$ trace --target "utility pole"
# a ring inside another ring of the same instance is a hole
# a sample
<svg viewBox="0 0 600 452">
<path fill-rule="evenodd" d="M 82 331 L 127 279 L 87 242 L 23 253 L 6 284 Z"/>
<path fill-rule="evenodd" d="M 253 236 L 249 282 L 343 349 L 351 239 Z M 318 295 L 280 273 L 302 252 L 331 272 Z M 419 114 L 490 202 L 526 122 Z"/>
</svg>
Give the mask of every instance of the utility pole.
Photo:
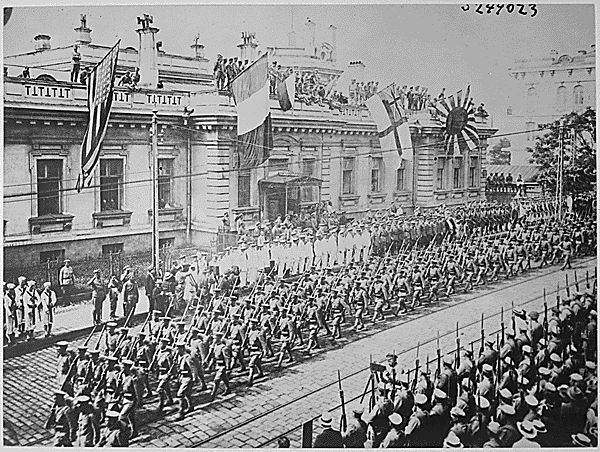
<svg viewBox="0 0 600 452">
<path fill-rule="evenodd" d="M 183 113 L 183 121 L 186 137 L 186 169 L 187 173 L 186 180 L 186 202 L 187 206 L 186 213 L 187 218 L 186 223 L 186 241 L 191 244 L 192 207 L 192 161 L 191 138 L 192 130 L 187 130 L 189 126 L 189 119 L 194 110 L 193 108 L 191 109 L 186 106 Z"/>
<path fill-rule="evenodd" d="M 556 197 L 557 215 L 559 222 L 562 220 L 563 206 L 563 182 L 564 160 L 564 119 L 561 119 L 559 129 L 559 152 L 557 166 L 557 171 L 556 178 L 557 176 L 556 191 Z"/>
<path fill-rule="evenodd" d="M 153 110 L 151 134 L 152 138 L 151 152 L 152 154 L 152 163 L 151 167 L 152 171 L 152 198 L 153 200 L 152 247 L 153 264 L 158 276 L 159 272 L 160 257 L 159 234 L 159 195 L 158 172 L 159 168 L 158 161 L 158 134 L 157 117 L 158 111 L 155 105 Z"/>
</svg>

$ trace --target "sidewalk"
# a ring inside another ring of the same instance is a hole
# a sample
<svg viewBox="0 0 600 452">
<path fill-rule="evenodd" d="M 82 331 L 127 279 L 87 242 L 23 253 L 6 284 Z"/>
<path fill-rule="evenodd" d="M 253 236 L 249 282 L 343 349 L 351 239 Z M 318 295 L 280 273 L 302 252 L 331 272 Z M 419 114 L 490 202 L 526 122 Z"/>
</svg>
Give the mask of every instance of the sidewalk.
<svg viewBox="0 0 600 452">
<path fill-rule="evenodd" d="M 56 308 L 51 337 L 44 337 L 43 324 L 41 323 L 36 324 L 35 335 L 35 340 L 29 342 L 18 340 L 17 343 L 9 346 L 5 345 L 3 349 L 4 359 L 9 358 L 40 349 L 62 340 L 69 340 L 74 337 L 83 334 L 89 334 L 93 328 L 92 316 L 93 306 L 90 299 L 79 304 Z M 140 288 L 139 297 L 135 312 L 131 319 L 130 323 L 140 317 L 147 315 L 149 307 L 149 302 L 148 298 L 145 294 L 144 288 Z M 110 313 L 110 305 L 107 297 L 103 305 L 102 322 L 108 321 Z M 120 296 L 117 306 L 117 315 L 119 324 L 124 323 L 122 298 Z"/>
</svg>

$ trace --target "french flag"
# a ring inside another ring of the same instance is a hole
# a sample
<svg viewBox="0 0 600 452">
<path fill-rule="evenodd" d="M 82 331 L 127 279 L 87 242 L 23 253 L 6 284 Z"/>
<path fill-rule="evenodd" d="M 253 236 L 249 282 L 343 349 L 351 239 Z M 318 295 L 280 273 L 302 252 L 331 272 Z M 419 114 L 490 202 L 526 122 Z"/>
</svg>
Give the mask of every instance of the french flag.
<svg viewBox="0 0 600 452">
<path fill-rule="evenodd" d="M 273 145 L 273 141 L 269 103 L 268 54 L 264 54 L 256 61 L 234 79 L 231 85 L 233 96 L 237 109 L 237 131 L 238 135 L 237 158 L 232 167 L 239 169 L 256 167 L 265 161 L 269 156 Z"/>
</svg>

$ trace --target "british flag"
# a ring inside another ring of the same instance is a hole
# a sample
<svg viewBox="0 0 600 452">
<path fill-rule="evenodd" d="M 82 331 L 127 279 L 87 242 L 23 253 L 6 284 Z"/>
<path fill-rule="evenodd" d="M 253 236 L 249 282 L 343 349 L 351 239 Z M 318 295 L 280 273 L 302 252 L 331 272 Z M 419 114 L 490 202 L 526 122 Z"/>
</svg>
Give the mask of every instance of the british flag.
<svg viewBox="0 0 600 452">
<path fill-rule="evenodd" d="M 88 125 L 81 148 L 81 171 L 77 183 L 78 193 L 83 188 L 90 185 L 93 179 L 93 172 L 99 159 L 102 142 L 106 132 L 112 104 L 114 84 L 120 40 L 93 69 L 87 78 L 88 98 Z"/>
</svg>

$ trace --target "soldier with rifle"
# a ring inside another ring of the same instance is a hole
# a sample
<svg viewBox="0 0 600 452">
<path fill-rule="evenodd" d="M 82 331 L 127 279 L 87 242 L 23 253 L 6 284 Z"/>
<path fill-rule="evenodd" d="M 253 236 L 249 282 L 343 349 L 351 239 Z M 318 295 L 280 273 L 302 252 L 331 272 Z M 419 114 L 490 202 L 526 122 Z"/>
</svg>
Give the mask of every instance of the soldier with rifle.
<svg viewBox="0 0 600 452">
<path fill-rule="evenodd" d="M 179 413 L 178 418 L 179 420 L 183 419 L 185 415 L 194 409 L 191 395 L 193 385 L 198 379 L 195 366 L 193 364 L 191 355 L 186 351 L 186 340 L 181 340 L 176 343 L 177 351 L 177 371 L 179 387 L 178 389 L 177 396 L 179 399 Z"/>
<path fill-rule="evenodd" d="M 158 385 L 157 390 L 159 397 L 159 404 L 156 411 L 159 415 L 161 413 L 165 405 L 173 405 L 173 399 L 171 393 L 170 382 L 173 372 L 173 366 L 174 360 L 169 347 L 170 339 L 164 336 L 160 338 L 159 347 L 156 353 L 155 361 L 158 377 Z M 151 365 L 151 371 L 153 368 Z"/>
</svg>

